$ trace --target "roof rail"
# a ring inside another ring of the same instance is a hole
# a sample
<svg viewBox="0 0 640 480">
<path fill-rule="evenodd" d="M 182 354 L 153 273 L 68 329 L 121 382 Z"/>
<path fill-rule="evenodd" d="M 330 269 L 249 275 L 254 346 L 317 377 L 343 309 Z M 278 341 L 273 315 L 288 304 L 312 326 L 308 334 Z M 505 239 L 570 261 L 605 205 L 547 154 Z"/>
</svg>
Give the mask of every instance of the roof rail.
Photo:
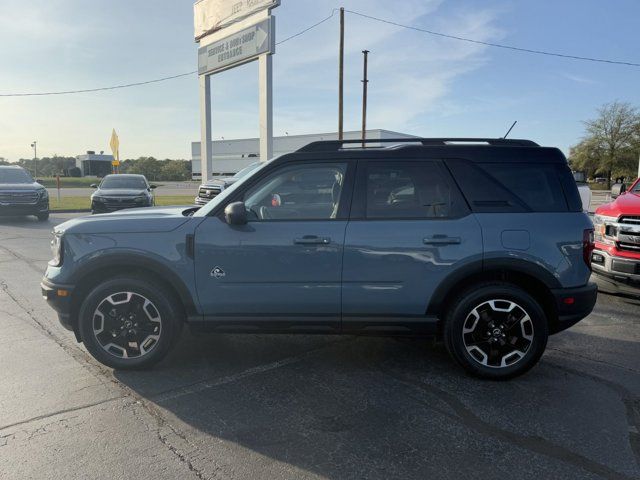
<svg viewBox="0 0 640 480">
<path fill-rule="evenodd" d="M 391 144 L 399 144 L 418 143 L 424 146 L 445 146 L 453 144 L 486 144 L 492 146 L 515 146 L 538 147 L 538 144 L 530 140 L 519 139 L 471 138 L 417 138 L 374 139 L 358 140 L 333 140 L 312 142 L 298 150 L 298 152 L 324 152 L 337 151 L 342 149 L 347 145 L 361 145 L 372 144 L 378 144 L 382 143 Z"/>
</svg>

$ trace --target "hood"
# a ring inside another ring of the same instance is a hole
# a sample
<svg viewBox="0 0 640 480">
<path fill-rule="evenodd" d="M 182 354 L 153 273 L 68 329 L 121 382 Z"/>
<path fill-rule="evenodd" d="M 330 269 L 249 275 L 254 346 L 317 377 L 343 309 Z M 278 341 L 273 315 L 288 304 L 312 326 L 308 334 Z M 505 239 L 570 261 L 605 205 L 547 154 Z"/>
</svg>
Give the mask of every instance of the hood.
<svg viewBox="0 0 640 480">
<path fill-rule="evenodd" d="M 188 214 L 194 210 L 194 206 L 176 206 L 174 207 L 155 207 L 124 210 L 112 213 L 94 215 L 72 219 L 56 227 L 54 231 L 62 231 L 69 234 L 102 234 L 125 233 L 151 233 L 166 232 L 174 230 L 194 218 Z"/>
<path fill-rule="evenodd" d="M 10 184 L 4 183 L 0 184 L 0 191 L 6 190 L 9 191 L 28 191 L 41 190 L 46 188 L 38 183 L 34 182 L 32 183 L 28 183 Z"/>
<path fill-rule="evenodd" d="M 227 177 L 229 178 L 221 178 L 212 180 L 207 182 L 202 185 L 202 187 L 206 188 L 208 187 L 219 186 L 221 185 L 227 187 L 231 185 L 237 181 L 238 180 L 232 177 Z"/>
<path fill-rule="evenodd" d="M 614 217 L 619 217 L 623 215 L 636 215 L 640 216 L 640 192 L 628 192 L 618 197 L 615 201 L 601 206 L 596 210 L 596 214 Z"/>
<path fill-rule="evenodd" d="M 129 197 L 140 196 L 145 195 L 149 193 L 146 189 L 141 190 L 139 189 L 99 189 L 93 193 L 102 196 L 125 197 Z"/>
</svg>

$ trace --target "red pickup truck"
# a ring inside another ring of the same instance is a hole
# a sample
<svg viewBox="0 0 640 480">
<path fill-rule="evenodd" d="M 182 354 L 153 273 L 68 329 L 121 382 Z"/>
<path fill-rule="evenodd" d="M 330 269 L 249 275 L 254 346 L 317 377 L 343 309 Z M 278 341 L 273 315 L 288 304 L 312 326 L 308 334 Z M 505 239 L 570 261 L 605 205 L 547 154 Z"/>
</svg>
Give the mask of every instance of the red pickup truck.
<svg viewBox="0 0 640 480">
<path fill-rule="evenodd" d="M 628 191 L 623 193 L 612 202 L 601 206 L 597 210 L 594 218 L 595 232 L 595 249 L 592 254 L 592 265 L 594 276 L 601 290 L 607 292 L 640 295 L 640 178 Z"/>
</svg>

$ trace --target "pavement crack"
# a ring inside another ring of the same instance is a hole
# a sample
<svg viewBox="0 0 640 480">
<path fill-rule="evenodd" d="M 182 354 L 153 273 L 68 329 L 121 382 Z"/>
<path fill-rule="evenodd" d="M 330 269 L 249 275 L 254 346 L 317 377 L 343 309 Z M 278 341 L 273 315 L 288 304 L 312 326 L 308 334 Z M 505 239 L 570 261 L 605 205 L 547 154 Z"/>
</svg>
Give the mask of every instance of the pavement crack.
<svg viewBox="0 0 640 480">
<path fill-rule="evenodd" d="M 621 365 L 601 360 L 596 359 L 587 356 L 564 350 L 558 348 L 548 347 L 547 350 L 562 353 L 562 354 L 572 356 L 592 362 L 608 366 L 609 367 L 621 369 L 635 374 L 640 374 L 640 371 Z"/>
<path fill-rule="evenodd" d="M 11 424 L 0 426 L 0 432 L 13 428 L 49 418 L 55 417 L 56 416 L 79 411 L 97 406 L 117 400 L 126 398 L 128 396 L 116 396 L 118 397 L 113 397 L 96 402 L 75 407 L 61 410 L 38 416 L 27 419 Z"/>
<path fill-rule="evenodd" d="M 300 355 L 284 358 L 284 359 L 250 368 L 236 374 L 218 378 L 213 378 L 200 381 L 161 392 L 153 396 L 151 400 L 157 403 L 164 402 L 192 394 L 198 393 L 211 388 L 228 384 L 259 374 L 275 370 L 282 367 L 300 362 L 322 350 L 336 346 L 338 344 L 353 340 L 349 338 L 341 340 L 334 341 L 327 345 L 307 351 Z"/>
<path fill-rule="evenodd" d="M 559 445 L 553 443 L 541 437 L 523 435 L 503 429 L 483 420 L 475 414 L 462 402 L 452 394 L 441 389 L 405 374 L 400 374 L 389 369 L 381 368 L 382 373 L 407 386 L 417 388 L 440 399 L 453 410 L 457 419 L 466 427 L 484 436 L 489 436 L 532 452 L 564 462 L 609 480 L 634 480 L 633 478 L 619 472 Z"/>
<path fill-rule="evenodd" d="M 19 308 L 25 313 L 37 329 L 44 335 L 52 340 L 65 352 L 75 360 L 83 367 L 99 378 L 106 377 L 114 385 L 124 392 L 130 392 L 122 383 L 117 381 L 106 367 L 96 364 L 88 354 L 74 345 L 70 345 L 55 334 L 46 323 L 39 319 L 35 314 L 33 308 L 28 305 L 29 301 L 23 302 L 16 294 L 15 295 L 4 281 L 0 281 L 0 291 L 4 292 L 15 304 Z"/>
<path fill-rule="evenodd" d="M 37 263 L 3 245 L 0 245 L 0 249 L 4 250 L 8 254 L 18 260 L 24 263 L 39 274 L 43 274 L 43 268 L 40 262 Z"/>
<path fill-rule="evenodd" d="M 628 426 L 629 443 L 637 464 L 640 468 L 640 399 L 625 387 L 617 383 L 593 374 L 588 373 L 547 360 L 545 363 L 549 364 L 553 367 L 574 375 L 578 376 L 603 385 L 616 393 L 625 407 Z"/>
<path fill-rule="evenodd" d="M 177 460 L 182 463 L 200 480 L 209 480 L 213 477 L 208 477 L 203 471 L 195 466 L 189 457 L 187 453 L 184 452 L 170 440 L 169 435 L 163 433 L 163 429 L 168 429 L 170 433 L 177 437 L 195 450 L 198 449 L 188 440 L 187 436 L 180 432 L 167 421 L 159 410 L 149 402 L 138 400 L 134 405 L 138 405 L 142 407 L 150 417 L 154 419 L 156 423 L 155 427 L 151 427 L 134 408 L 132 411 L 133 415 L 144 425 L 155 434 L 159 442 L 172 453 Z"/>
</svg>

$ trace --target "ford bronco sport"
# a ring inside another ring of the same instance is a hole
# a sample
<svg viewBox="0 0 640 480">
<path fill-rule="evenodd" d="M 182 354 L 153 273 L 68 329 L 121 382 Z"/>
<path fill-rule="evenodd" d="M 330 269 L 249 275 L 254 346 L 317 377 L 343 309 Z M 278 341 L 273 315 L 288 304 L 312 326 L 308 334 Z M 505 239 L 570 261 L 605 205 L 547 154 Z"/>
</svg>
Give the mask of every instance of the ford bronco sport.
<svg viewBox="0 0 640 480">
<path fill-rule="evenodd" d="M 480 139 L 404 139 L 367 142 L 333 141 L 312 143 L 298 151 L 270 161 L 219 194 L 204 207 L 142 209 L 71 220 L 55 228 L 52 244 L 54 257 L 41 284 L 43 295 L 57 312 L 61 321 L 100 363 L 119 369 L 148 367 L 164 357 L 176 341 L 183 325 L 221 332 L 441 336 L 453 359 L 473 375 L 501 380 L 524 373 L 539 361 L 549 336 L 570 327 L 593 311 L 598 289 L 589 282 L 594 228 L 582 208 L 576 184 L 563 154 L 556 148 L 543 148 L 528 140 Z"/>
</svg>

